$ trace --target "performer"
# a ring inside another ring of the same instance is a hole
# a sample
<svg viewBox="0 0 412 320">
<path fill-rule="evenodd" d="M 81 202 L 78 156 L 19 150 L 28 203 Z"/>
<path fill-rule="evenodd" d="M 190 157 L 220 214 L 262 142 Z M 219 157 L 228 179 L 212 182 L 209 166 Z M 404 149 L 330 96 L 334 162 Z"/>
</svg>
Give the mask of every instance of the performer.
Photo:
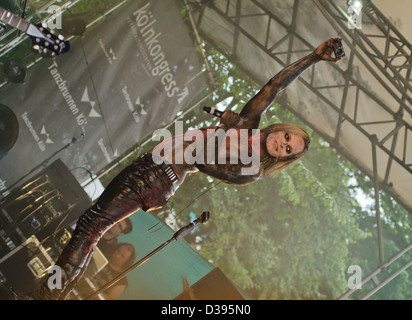
<svg viewBox="0 0 412 320">
<path fill-rule="evenodd" d="M 64 299 L 86 268 L 91 258 L 94 248 L 105 232 L 115 224 L 141 209 L 147 212 L 157 209 L 165 205 L 170 198 L 183 182 L 187 174 L 201 172 L 227 183 L 242 185 L 254 182 L 262 175 L 270 175 L 280 171 L 304 155 L 308 149 L 310 139 L 307 133 L 300 127 L 290 124 L 275 124 L 259 132 L 259 140 L 249 139 L 249 145 L 237 147 L 250 148 L 254 141 L 259 141 L 260 168 L 256 174 L 242 174 L 242 163 L 218 163 L 177 163 L 173 160 L 181 157 L 190 143 L 174 144 L 173 149 L 163 155 L 167 162 L 160 164 L 158 157 L 153 151 L 144 154 L 125 169 L 109 184 L 96 203 L 79 218 L 71 239 L 55 264 L 61 268 L 62 287 L 49 285 L 47 280 L 31 295 L 35 299 Z M 221 119 L 221 127 L 225 129 L 258 129 L 262 113 L 267 109 L 274 100 L 277 94 L 284 89 L 309 67 L 321 60 L 335 62 L 340 58 L 332 58 L 333 46 L 334 38 L 322 43 L 315 51 L 284 69 L 275 76 L 247 103 L 239 114 L 229 111 L 224 112 Z M 201 129 L 206 138 L 210 138 L 210 130 Z"/>
</svg>

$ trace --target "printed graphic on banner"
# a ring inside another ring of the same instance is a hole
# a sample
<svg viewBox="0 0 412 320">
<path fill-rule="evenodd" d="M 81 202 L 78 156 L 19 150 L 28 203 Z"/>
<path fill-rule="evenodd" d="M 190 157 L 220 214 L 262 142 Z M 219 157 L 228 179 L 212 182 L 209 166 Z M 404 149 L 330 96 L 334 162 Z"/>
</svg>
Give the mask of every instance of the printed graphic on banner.
<svg viewBox="0 0 412 320">
<path fill-rule="evenodd" d="M 148 114 L 144 109 L 144 105 L 140 102 L 140 96 L 138 96 L 135 103 L 132 102 L 127 86 L 125 86 L 121 89 L 128 107 L 134 119 L 137 124 L 141 121 L 142 117 Z"/>
<path fill-rule="evenodd" d="M 96 101 L 92 101 L 89 96 L 88 89 L 88 87 L 86 86 L 82 95 L 81 102 L 85 102 L 89 104 L 90 104 L 90 111 L 88 117 L 101 117 L 101 116 L 97 111 L 95 108 L 96 104 Z"/>
<path fill-rule="evenodd" d="M 86 31 L 82 37 L 74 37 L 70 42 L 70 52 L 51 59 L 43 59 L 28 70 L 24 85 L 10 83 L 0 89 L 1 102 L 9 105 L 18 118 L 20 129 L 18 138 L 13 148 L 0 161 L 0 180 L 6 188 L 35 167 L 51 157 L 59 158 L 70 168 L 84 168 L 72 172 L 81 183 L 89 178 L 88 171 L 95 173 L 106 166 L 124 152 L 157 129 L 172 121 L 178 112 L 185 109 L 193 99 L 207 85 L 192 41 L 175 2 L 171 1 L 134 0 L 126 3 L 97 24 Z M 56 28 L 60 18 L 55 17 Z M 83 14 L 92 16 L 93 12 Z"/>
<path fill-rule="evenodd" d="M 154 77 L 159 77 L 159 78 L 168 97 L 171 98 L 178 95 L 178 102 L 181 103 L 188 94 L 188 88 L 179 88 L 173 74 L 159 39 L 163 34 L 157 30 L 156 31 L 157 21 L 152 11 L 150 11 L 150 3 L 147 3 L 145 6 L 133 12 L 134 21 L 131 17 L 127 18 L 141 54 L 144 60 L 145 65 L 149 73 Z"/>
<path fill-rule="evenodd" d="M 34 127 L 32 122 L 29 118 L 27 111 L 26 111 L 21 116 L 26 126 L 33 138 L 35 142 L 38 146 L 41 151 L 44 152 L 46 149 L 44 141 L 42 140 L 37 132 Z"/>
</svg>

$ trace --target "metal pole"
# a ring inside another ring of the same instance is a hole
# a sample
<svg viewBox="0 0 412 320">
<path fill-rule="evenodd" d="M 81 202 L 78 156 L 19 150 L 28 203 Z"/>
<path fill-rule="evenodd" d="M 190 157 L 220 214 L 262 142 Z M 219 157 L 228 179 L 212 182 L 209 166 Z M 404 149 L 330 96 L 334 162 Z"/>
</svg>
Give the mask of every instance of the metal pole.
<svg viewBox="0 0 412 320">
<path fill-rule="evenodd" d="M 385 262 L 383 266 L 380 267 L 375 270 L 362 280 L 362 285 L 366 284 L 369 281 L 374 277 L 380 273 L 399 258 L 412 249 L 412 243 L 409 244 L 409 245 L 400 251 L 386 262 Z M 359 289 L 351 289 L 338 298 L 338 300 L 342 300 L 348 297 L 354 292 Z"/>
<path fill-rule="evenodd" d="M 191 223 L 180 229 L 173 235 L 173 237 L 158 247 L 143 258 L 131 266 L 126 269 L 117 276 L 112 280 L 107 283 L 86 298 L 85 300 L 89 300 L 94 296 L 99 294 L 105 290 L 112 286 L 129 273 L 134 269 L 139 266 L 146 262 L 154 255 L 163 249 L 171 243 L 180 239 L 193 230 L 194 227 L 200 223 L 205 224 L 208 220 L 211 214 L 207 211 L 204 211 L 200 217 Z"/>
<path fill-rule="evenodd" d="M 90 299 L 94 296 L 99 294 L 112 286 L 134 269 L 149 260 L 152 256 L 160 251 L 176 239 L 173 238 L 168 240 L 168 241 L 161 245 L 153 251 L 137 262 L 131 266 L 121 273 L 111 281 L 107 283 L 85 299 L 85 300 L 89 300 Z"/>
<path fill-rule="evenodd" d="M 201 53 L 207 69 L 210 81 L 214 89 L 216 87 L 215 83 L 210 66 L 206 56 L 206 54 L 202 45 L 202 43 L 197 29 L 192 15 L 191 10 L 187 1 L 188 0 L 184 0 L 184 1 L 187 11 L 191 25 L 195 34 L 196 40 L 199 46 L 200 50 Z"/>
<path fill-rule="evenodd" d="M 365 300 L 375 293 L 379 290 L 396 277 L 403 271 L 407 269 L 411 264 L 412 266 L 412 258 L 410 261 L 400 268 L 394 273 L 389 277 L 382 282 L 368 293 L 364 296 L 360 299 L 362 300 Z"/>
<path fill-rule="evenodd" d="M 374 181 L 375 203 L 375 207 L 377 226 L 378 247 L 379 253 L 379 265 L 382 266 L 384 262 L 383 242 L 382 237 L 381 219 L 380 214 L 380 206 L 379 185 L 378 170 L 377 165 L 376 144 L 378 140 L 377 135 L 373 135 L 370 137 L 372 144 L 372 149 L 373 171 Z"/>
</svg>

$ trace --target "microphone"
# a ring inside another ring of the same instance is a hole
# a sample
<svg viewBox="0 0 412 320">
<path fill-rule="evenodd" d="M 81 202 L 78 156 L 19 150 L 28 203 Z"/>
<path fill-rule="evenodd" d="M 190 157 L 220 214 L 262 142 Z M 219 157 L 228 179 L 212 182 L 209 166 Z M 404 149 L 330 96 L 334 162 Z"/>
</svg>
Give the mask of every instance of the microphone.
<svg viewBox="0 0 412 320">
<path fill-rule="evenodd" d="M 224 112 L 218 110 L 212 107 L 204 106 L 203 109 L 206 112 L 217 117 L 221 118 Z M 215 129 L 217 130 L 220 128 L 226 131 L 227 129 L 222 123 Z M 239 126 L 243 124 L 243 120 L 241 117 L 239 121 L 237 124 L 237 126 Z"/>
<path fill-rule="evenodd" d="M 192 231 L 194 227 L 200 223 L 204 224 L 208 221 L 210 216 L 210 212 L 208 211 L 206 211 L 202 213 L 203 214 L 191 223 L 180 229 L 174 234 L 172 239 L 177 240 L 184 237 L 186 234 Z"/>
<path fill-rule="evenodd" d="M 204 106 L 203 109 L 205 112 L 215 116 L 221 118 L 223 114 L 223 112 L 216 109 L 212 107 Z"/>
<path fill-rule="evenodd" d="M 208 211 L 204 211 L 201 216 L 192 222 L 195 226 L 196 225 L 200 223 L 204 224 L 208 221 L 210 216 L 210 212 Z"/>
</svg>

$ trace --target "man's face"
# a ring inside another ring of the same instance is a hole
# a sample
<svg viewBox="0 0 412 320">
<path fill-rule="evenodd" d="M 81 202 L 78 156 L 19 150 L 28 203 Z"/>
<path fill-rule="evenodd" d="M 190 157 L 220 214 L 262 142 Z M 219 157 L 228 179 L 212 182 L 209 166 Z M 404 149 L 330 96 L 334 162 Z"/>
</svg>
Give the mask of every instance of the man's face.
<svg viewBox="0 0 412 320">
<path fill-rule="evenodd" d="M 291 156 L 303 152 L 304 148 L 304 142 L 303 138 L 297 135 L 289 133 L 285 131 L 276 131 L 278 132 L 273 132 L 268 135 L 266 141 L 266 147 L 269 154 L 274 157 L 278 158 L 282 158 Z"/>
<path fill-rule="evenodd" d="M 108 240 L 109 239 L 120 236 L 122 236 L 124 235 L 124 231 L 127 226 L 126 221 L 122 220 L 109 229 L 104 235 L 103 237 Z"/>
</svg>

